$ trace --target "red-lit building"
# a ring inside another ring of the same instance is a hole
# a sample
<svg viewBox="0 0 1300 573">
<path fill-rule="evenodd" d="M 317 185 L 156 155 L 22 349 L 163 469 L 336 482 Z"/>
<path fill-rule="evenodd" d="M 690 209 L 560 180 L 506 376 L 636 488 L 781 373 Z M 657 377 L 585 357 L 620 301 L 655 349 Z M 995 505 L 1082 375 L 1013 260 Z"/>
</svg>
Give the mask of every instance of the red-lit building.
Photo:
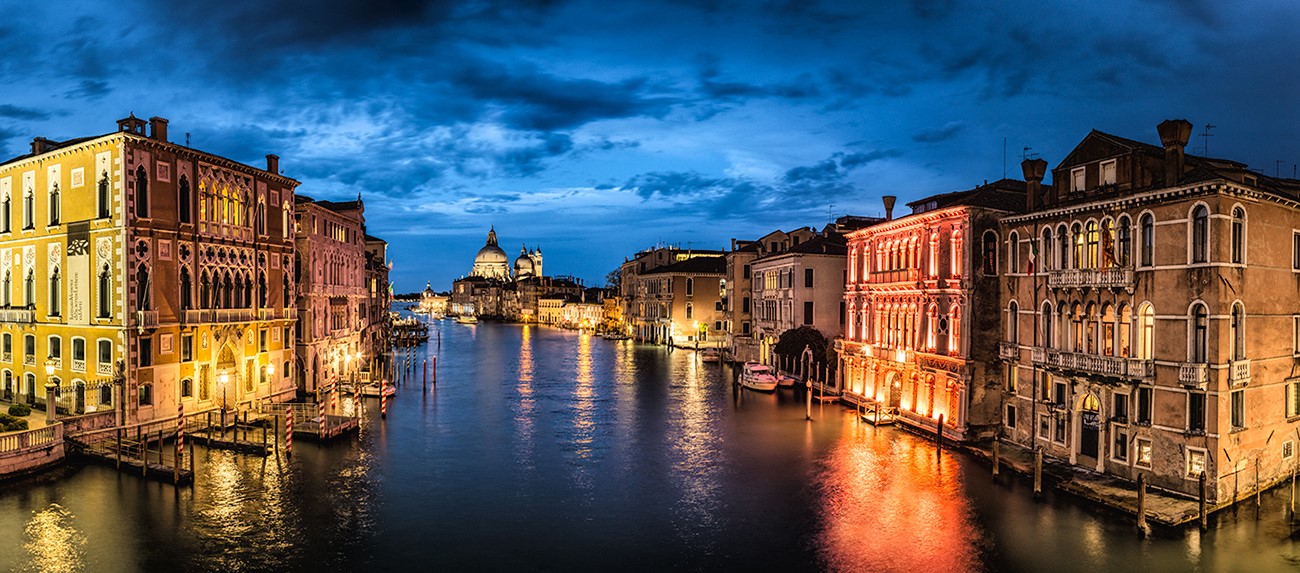
<svg viewBox="0 0 1300 573">
<path fill-rule="evenodd" d="M 1001 422 L 1001 380 L 993 371 L 985 372 L 997 359 L 998 315 L 987 311 L 999 305 L 997 268 L 982 268 L 985 234 L 995 237 L 999 218 L 1025 208 L 1025 183 L 1006 179 L 965 191 L 936 195 L 908 204 L 913 213 L 849 233 L 845 301 L 848 318 L 843 337 L 836 340 L 840 391 L 846 400 L 881 404 L 898 410 L 896 420 L 933 432 L 943 415 L 946 437 L 959 440 L 992 436 Z M 892 212 L 892 196 L 886 202 L 887 213 Z M 996 238 L 988 247 L 997 250 Z"/>
</svg>

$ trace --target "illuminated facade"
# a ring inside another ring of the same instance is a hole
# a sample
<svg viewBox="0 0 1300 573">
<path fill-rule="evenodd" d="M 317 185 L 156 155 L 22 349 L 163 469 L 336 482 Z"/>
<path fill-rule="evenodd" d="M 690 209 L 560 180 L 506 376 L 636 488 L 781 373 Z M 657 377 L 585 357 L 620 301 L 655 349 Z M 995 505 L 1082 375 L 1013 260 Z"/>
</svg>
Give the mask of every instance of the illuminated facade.
<svg viewBox="0 0 1300 573">
<path fill-rule="evenodd" d="M 1003 378 L 1011 392 L 1005 405 L 1003 437 L 1088 469 L 1132 479 L 1144 474 L 1151 485 L 1196 496 L 1200 472 L 1207 474 L 1210 502 L 1226 502 L 1290 475 L 1300 420 L 1300 382 L 1293 376 L 1300 353 L 1300 308 L 1293 293 L 1300 273 L 1300 181 L 1263 176 L 1233 161 L 1189 156 L 1184 151 L 1192 125 L 1179 119 L 1159 125 L 1161 147 L 1093 131 L 1052 171 L 1052 183 L 1033 193 L 1029 213 L 1004 219 L 1000 232 L 988 236 L 991 256 L 1004 275 L 1001 302 Z M 1040 160 L 1023 164 L 1032 190 L 1043 176 L 1047 165 Z M 1031 257 L 1039 269 L 1028 270 Z"/>
<path fill-rule="evenodd" d="M 841 307 L 844 302 L 842 287 L 845 279 L 846 249 L 844 238 L 828 230 L 825 235 L 815 233 L 782 250 L 762 255 L 751 261 L 751 291 L 744 295 L 752 298 L 753 334 L 759 345 L 759 361 L 770 364 L 775 362 L 772 349 L 783 332 L 804 326 L 813 327 L 829 340 L 840 336 L 844 318 Z"/>
<path fill-rule="evenodd" d="M 298 303 L 301 319 L 298 323 L 297 359 L 302 376 L 299 389 L 308 393 L 315 392 L 336 374 L 342 381 L 359 375 L 374 356 L 373 349 L 364 344 L 363 336 L 373 321 L 387 321 L 386 306 L 382 316 L 371 316 L 370 286 L 367 281 L 367 262 L 369 258 L 366 252 L 364 206 L 361 200 L 343 202 L 319 201 L 299 195 L 295 206 L 297 265 L 300 289 Z"/>
<path fill-rule="evenodd" d="M 175 415 L 181 403 L 190 411 L 290 398 L 293 309 L 292 238 L 285 231 L 297 181 L 278 175 L 278 158 L 269 154 L 265 171 L 168 141 L 166 119 L 155 117 L 146 122 L 132 116 L 119 121 L 116 133 L 61 142 L 36 138 L 31 153 L 0 165 L 0 344 L 0 386 L 8 399 L 43 404 L 46 381 L 58 386 L 58 409 L 74 413 L 113 410 L 127 423 Z"/>
<path fill-rule="evenodd" d="M 622 298 L 625 302 L 625 315 L 631 335 L 637 340 L 659 344 L 720 346 L 725 340 L 722 329 L 726 264 L 722 251 L 685 251 L 674 248 L 661 247 L 639 253 L 620 267 Z"/>
<path fill-rule="evenodd" d="M 843 337 L 834 342 L 839 362 L 839 383 L 845 400 L 874 402 L 898 410 L 897 420 L 934 433 L 939 416 L 944 416 L 944 435 L 960 441 L 990 436 L 1000 427 L 1001 380 L 987 371 L 997 360 L 997 325 L 986 310 L 999 302 L 997 269 L 981 268 L 975 248 L 984 232 L 996 231 L 999 217 L 1024 208 L 1024 183 L 1003 179 L 968 191 L 938 195 L 910 203 L 914 213 L 850 233 L 844 297 L 848 319 Z M 887 211 L 892 211 L 892 197 L 887 198 Z"/>
</svg>

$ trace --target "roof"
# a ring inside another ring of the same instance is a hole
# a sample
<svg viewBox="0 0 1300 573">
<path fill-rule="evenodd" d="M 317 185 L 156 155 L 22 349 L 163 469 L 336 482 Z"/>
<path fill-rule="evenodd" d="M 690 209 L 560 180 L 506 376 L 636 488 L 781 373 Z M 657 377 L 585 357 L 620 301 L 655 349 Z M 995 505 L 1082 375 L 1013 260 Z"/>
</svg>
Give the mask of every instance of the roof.
<svg viewBox="0 0 1300 573">
<path fill-rule="evenodd" d="M 70 146 L 108 136 L 118 132 L 115 131 L 99 135 L 75 138 L 62 141 L 58 141 L 46 139 L 46 149 L 39 153 L 29 153 L 14 157 L 1 163 L 0 166 L 18 162 L 47 153 L 61 148 Z"/>
<path fill-rule="evenodd" d="M 724 274 L 726 266 L 725 258 L 721 256 L 696 256 L 678 262 L 653 269 L 641 274 L 643 276 L 647 275 L 668 274 Z"/>
<path fill-rule="evenodd" d="M 929 196 L 906 204 L 916 213 L 957 206 L 966 206 L 981 207 L 1010 212 L 1022 212 L 1026 207 L 1026 197 L 1027 187 L 1024 181 L 1004 178 L 990 183 L 986 183 L 968 190 L 944 193 Z M 922 210 L 917 209 L 933 201 L 935 206 Z"/>
<path fill-rule="evenodd" d="M 846 240 L 843 235 L 832 234 L 828 235 L 819 235 L 807 241 L 802 242 L 784 251 L 768 254 L 757 258 L 756 262 L 793 254 L 811 254 L 818 255 L 822 254 L 842 257 L 847 255 Z"/>
<path fill-rule="evenodd" d="M 378 237 L 366 233 L 364 236 L 364 240 L 368 242 L 379 242 L 387 244 L 387 241 Z"/>
</svg>

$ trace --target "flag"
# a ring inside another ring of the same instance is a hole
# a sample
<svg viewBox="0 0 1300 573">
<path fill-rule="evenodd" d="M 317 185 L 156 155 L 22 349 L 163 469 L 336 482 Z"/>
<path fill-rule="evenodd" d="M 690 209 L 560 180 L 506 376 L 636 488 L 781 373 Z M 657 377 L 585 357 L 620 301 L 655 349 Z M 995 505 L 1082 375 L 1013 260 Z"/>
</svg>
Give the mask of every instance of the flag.
<svg viewBox="0 0 1300 573">
<path fill-rule="evenodd" d="M 1038 239 L 1036 238 L 1030 241 L 1031 247 L 1028 259 L 1028 274 L 1032 275 L 1036 275 L 1036 261 L 1038 253 Z"/>
<path fill-rule="evenodd" d="M 1114 253 L 1113 236 L 1113 230 L 1110 224 L 1104 224 L 1102 231 L 1102 253 L 1101 268 L 1109 268 L 1118 266 Z"/>
</svg>

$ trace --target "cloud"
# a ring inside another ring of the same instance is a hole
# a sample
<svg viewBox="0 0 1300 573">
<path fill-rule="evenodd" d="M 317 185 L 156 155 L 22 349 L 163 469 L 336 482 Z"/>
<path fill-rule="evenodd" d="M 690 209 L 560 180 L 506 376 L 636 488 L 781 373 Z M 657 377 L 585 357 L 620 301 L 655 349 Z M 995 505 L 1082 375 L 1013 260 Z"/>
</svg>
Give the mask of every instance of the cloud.
<svg viewBox="0 0 1300 573">
<path fill-rule="evenodd" d="M 78 86 L 65 92 L 64 97 L 68 99 L 77 99 L 98 100 L 111 93 L 112 89 L 107 81 L 101 80 L 83 79 Z"/>
<path fill-rule="evenodd" d="M 783 177 L 783 181 L 790 184 L 805 183 L 823 183 L 842 180 L 847 176 L 850 171 L 864 166 L 876 161 L 899 156 L 902 152 L 892 149 L 849 153 L 837 152 L 827 159 L 810 166 L 800 166 L 789 169 Z"/>
<path fill-rule="evenodd" d="M 960 121 L 952 121 L 939 128 L 935 128 L 925 129 L 913 135 L 911 140 L 921 143 L 936 143 L 946 141 L 956 136 L 965 129 L 967 123 Z"/>
<path fill-rule="evenodd" d="M 511 127 L 529 130 L 571 129 L 597 120 L 634 117 L 663 117 L 677 101 L 670 97 L 648 93 L 647 82 L 643 76 L 614 82 L 605 82 L 581 78 L 564 78 L 542 72 L 530 66 L 507 67 L 482 61 L 477 65 L 461 68 L 451 81 L 466 92 L 466 97 L 489 104 L 489 108 L 498 110 L 503 121 Z"/>
<path fill-rule="evenodd" d="M 5 118 L 21 120 L 47 120 L 53 115 L 49 112 L 34 108 L 22 107 L 10 104 L 0 104 L 0 118 Z"/>
</svg>

